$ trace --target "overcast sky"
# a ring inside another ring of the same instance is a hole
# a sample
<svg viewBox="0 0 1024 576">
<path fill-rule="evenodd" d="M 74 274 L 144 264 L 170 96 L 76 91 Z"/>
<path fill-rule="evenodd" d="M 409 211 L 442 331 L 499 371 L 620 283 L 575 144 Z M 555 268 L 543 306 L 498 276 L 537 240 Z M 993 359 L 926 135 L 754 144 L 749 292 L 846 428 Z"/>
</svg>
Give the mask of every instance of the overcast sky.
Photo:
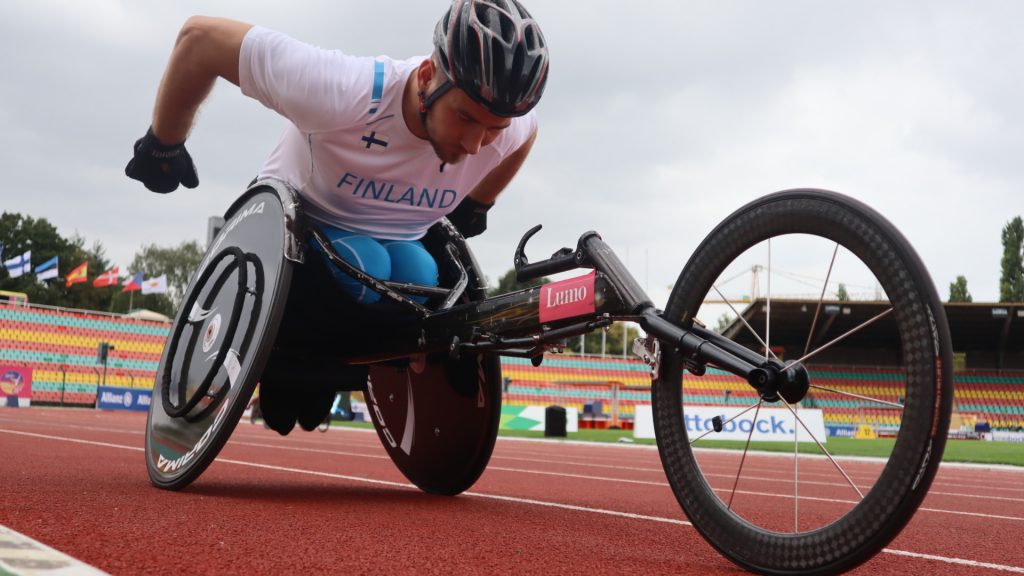
<svg viewBox="0 0 1024 576">
<path fill-rule="evenodd" d="M 540 259 L 589 230 L 598 230 L 660 305 L 693 248 L 715 224 L 741 205 L 765 193 L 793 187 L 823 187 L 852 195 L 872 205 L 896 224 L 918 249 L 945 300 L 954 277 L 965 274 L 975 301 L 997 300 L 1002 226 L 1024 211 L 1024 76 L 1024 3 L 1011 1 L 843 2 L 803 1 L 741 2 L 532 0 L 525 4 L 542 25 L 552 53 L 551 77 L 538 112 L 541 130 L 530 160 L 490 214 L 488 234 L 471 241 L 486 273 L 494 280 L 511 267 L 515 242 L 534 223 L 546 226 L 527 250 L 532 260 Z M 15 0 L 0 2 L 0 209 L 50 220 L 65 237 L 77 232 L 90 243 L 99 240 L 123 273 L 142 244 L 175 245 L 186 239 L 205 242 L 207 216 L 222 213 L 257 171 L 282 130 L 284 120 L 222 80 L 203 109 L 188 144 L 199 170 L 201 187 L 164 196 L 151 193 L 122 174 L 133 143 L 148 127 L 156 90 L 179 26 L 193 13 L 227 16 L 275 28 L 310 43 L 359 55 L 411 56 L 430 52 L 433 25 L 449 3 L 445 0 L 294 1 L 269 4 L 237 1 L 169 2 Z"/>
</svg>

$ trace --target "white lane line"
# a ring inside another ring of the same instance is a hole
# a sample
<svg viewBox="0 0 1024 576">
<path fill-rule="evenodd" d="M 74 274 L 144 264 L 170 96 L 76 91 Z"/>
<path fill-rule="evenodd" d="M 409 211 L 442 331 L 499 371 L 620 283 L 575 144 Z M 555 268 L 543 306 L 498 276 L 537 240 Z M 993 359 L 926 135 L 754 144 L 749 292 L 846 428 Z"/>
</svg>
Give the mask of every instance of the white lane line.
<svg viewBox="0 0 1024 576">
<path fill-rule="evenodd" d="M 500 467 L 491 465 L 487 470 L 563 477 L 599 481 L 657 486 L 668 486 L 667 482 L 635 480 L 576 474 Z M 373 455 L 351 452 L 257 443 L 232 440 L 228 444 L 316 453 L 376 459 L 391 459 L 386 455 Z M 1024 521 L 1024 517 L 1009 516 L 925 507 L 921 506 L 918 511 L 950 514 L 1010 521 Z M 67 438 L 58 438 L 67 441 L 109 447 L 144 451 L 142 447 L 130 447 L 101 442 Z M 969 494 L 956 494 L 930 491 L 929 495 L 939 495 L 998 500 L 1021 501 L 1017 499 Z M 840 499 L 805 496 L 800 499 L 833 503 L 855 504 L 857 502 Z M 766 493 L 740 490 L 741 494 L 789 498 L 787 494 Z M 49 439 L 58 439 L 51 436 L 27 432 L 0 430 L 4 432 Z M 763 477 L 744 477 L 744 480 L 779 482 L 786 481 Z M 631 471 L 636 469 L 611 465 L 587 465 L 591 466 Z M 733 476 L 725 474 L 707 474 L 708 477 L 717 476 L 732 478 Z M 827 483 L 809 482 L 805 484 L 831 485 Z M 564 463 L 555 461 L 540 461 L 546 463 Z M 515 460 L 531 460 L 525 459 L 511 458 Z M 218 461 L 228 461 L 219 458 Z"/>
<path fill-rule="evenodd" d="M 358 457 L 376 459 L 383 459 L 390 460 L 389 455 L 371 454 L 317 448 L 269 444 L 236 440 L 232 439 L 226 446 L 241 446 L 265 448 L 304 452 L 328 454 L 333 455 Z"/>
<path fill-rule="evenodd" d="M 910 557 L 925 560 L 933 560 L 947 563 L 1007 572 L 1016 573 L 1024 573 L 1024 568 L 956 558 L 949 558 L 945 557 L 885 548 L 882 552 L 894 555 Z"/>
<path fill-rule="evenodd" d="M 55 576 L 109 576 L 108 574 L 27 536 L 0 524 L 0 574 L 7 576 L 37 576 L 43 574 Z"/>
<path fill-rule="evenodd" d="M 690 522 L 677 519 L 637 514 L 625 512 L 508 496 L 473 492 L 463 492 L 467 496 L 529 505 L 548 507 L 580 512 L 597 514 L 676 525 L 693 526 Z M 219 458 L 215 461 L 249 467 L 345 480 L 356 482 L 418 490 L 411 484 L 304 469 Z M 978 567 L 995 570 L 1017 573 L 1024 573 L 1024 568 L 998 564 L 885 548 L 881 552 L 897 555 L 952 564 Z M 47 439 L 137 451 L 144 451 L 141 447 L 117 445 L 109 443 L 68 438 L 0 429 L 0 432 L 16 434 Z"/>
</svg>

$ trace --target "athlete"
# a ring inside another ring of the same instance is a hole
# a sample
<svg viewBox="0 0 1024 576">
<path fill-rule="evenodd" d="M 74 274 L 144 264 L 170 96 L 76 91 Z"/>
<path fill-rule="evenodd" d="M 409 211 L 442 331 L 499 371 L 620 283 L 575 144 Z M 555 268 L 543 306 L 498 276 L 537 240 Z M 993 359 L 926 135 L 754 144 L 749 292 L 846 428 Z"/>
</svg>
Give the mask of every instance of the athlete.
<svg viewBox="0 0 1024 576">
<path fill-rule="evenodd" d="M 341 257 L 378 279 L 437 286 L 437 264 L 419 241 L 430 227 L 445 215 L 468 238 L 486 230 L 486 213 L 523 164 L 536 137 L 537 121 L 533 110 L 545 89 L 549 65 L 548 48 L 538 24 L 517 0 L 454 0 L 435 27 L 433 54 L 406 59 L 357 57 L 308 45 L 266 28 L 221 18 L 192 17 L 182 26 L 160 85 L 149 130 L 136 144 L 125 174 L 158 193 L 199 186 L 196 168 L 184 144 L 199 109 L 218 77 L 234 83 L 245 93 L 291 121 L 257 176 L 286 181 L 302 195 L 305 213 L 322 229 Z M 380 296 L 335 268 L 335 276 L 345 292 L 362 304 L 374 303 Z"/>
</svg>

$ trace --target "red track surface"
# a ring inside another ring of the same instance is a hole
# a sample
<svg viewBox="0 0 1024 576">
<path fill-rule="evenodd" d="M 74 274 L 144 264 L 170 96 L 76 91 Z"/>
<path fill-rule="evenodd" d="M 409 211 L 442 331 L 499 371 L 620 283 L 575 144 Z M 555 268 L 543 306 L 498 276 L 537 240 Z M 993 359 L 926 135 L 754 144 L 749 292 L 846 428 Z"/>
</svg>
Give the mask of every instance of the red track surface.
<svg viewBox="0 0 1024 576">
<path fill-rule="evenodd" d="M 689 526 L 666 484 L 657 453 L 650 448 L 500 440 L 488 470 L 469 493 L 453 498 L 425 495 L 409 485 L 391 463 L 372 432 L 334 428 L 325 434 L 296 431 L 286 438 L 243 421 L 216 462 L 190 487 L 179 493 L 158 490 L 149 484 L 143 454 L 145 414 L 35 408 L 0 410 L 0 523 L 112 574 L 280 574 L 284 573 L 437 574 L 701 574 L 740 573 Z M 1024 470 L 943 467 L 921 511 L 887 550 L 855 572 L 862 574 L 967 574 L 1024 573 Z M 825 481 L 817 495 L 849 500 L 848 490 Z M 753 458 L 745 466 L 762 476 L 773 472 L 772 460 Z M 709 453 L 703 467 L 728 469 L 730 457 Z M 858 463 L 848 469 L 855 478 L 876 474 L 873 465 Z M 748 506 L 773 500 L 741 494 L 734 506 Z M 816 472 L 814 464 L 802 465 L 802 479 Z M 751 491 L 768 491 L 769 482 L 749 487 Z M 824 503 L 824 512 L 842 504 Z"/>
</svg>

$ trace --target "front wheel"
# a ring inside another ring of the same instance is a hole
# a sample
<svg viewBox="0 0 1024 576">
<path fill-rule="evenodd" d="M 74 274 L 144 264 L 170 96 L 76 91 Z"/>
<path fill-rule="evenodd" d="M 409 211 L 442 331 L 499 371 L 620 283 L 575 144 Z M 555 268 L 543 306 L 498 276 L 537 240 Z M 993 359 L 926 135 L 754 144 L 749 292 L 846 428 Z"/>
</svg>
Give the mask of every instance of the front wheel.
<svg viewBox="0 0 1024 576">
<path fill-rule="evenodd" d="M 904 237 L 877 212 L 850 198 L 821 190 L 792 190 L 763 197 L 734 212 L 703 241 L 682 271 L 663 316 L 687 329 L 699 314 L 712 323 L 722 335 L 764 357 L 765 364 L 800 371 L 804 385 L 782 391 L 754 390 L 743 379 L 666 348 L 652 395 L 656 433 L 662 460 L 675 496 L 698 531 L 725 556 L 746 569 L 769 574 L 829 574 L 848 570 L 873 557 L 906 525 L 922 501 L 942 459 L 952 403 L 951 344 L 943 308 L 925 267 Z M 854 459 L 833 455 L 844 443 L 870 450 L 875 459 Z M 838 436 L 877 437 L 868 442 Z"/>
</svg>

